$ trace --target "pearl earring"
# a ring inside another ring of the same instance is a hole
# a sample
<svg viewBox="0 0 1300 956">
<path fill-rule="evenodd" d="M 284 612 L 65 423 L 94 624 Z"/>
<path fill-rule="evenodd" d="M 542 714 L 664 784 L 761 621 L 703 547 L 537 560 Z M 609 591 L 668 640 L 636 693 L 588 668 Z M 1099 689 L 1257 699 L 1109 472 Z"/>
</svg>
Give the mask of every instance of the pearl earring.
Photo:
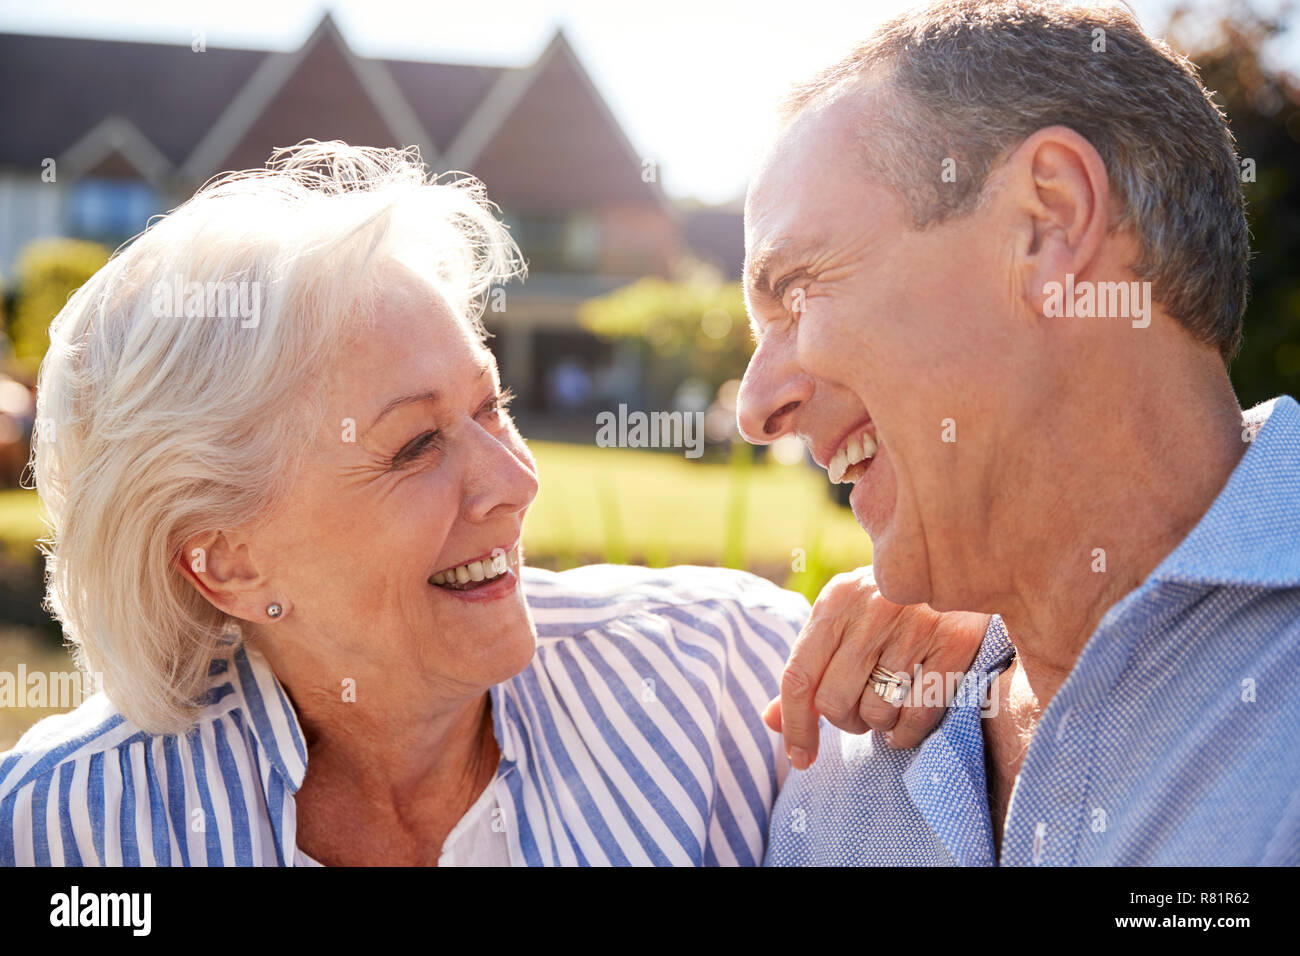
<svg viewBox="0 0 1300 956">
<path fill-rule="evenodd" d="M 275 619 L 279 618 L 283 612 L 282 606 L 278 603 L 273 603 L 268 606 L 267 613 L 270 618 Z"/>
</svg>

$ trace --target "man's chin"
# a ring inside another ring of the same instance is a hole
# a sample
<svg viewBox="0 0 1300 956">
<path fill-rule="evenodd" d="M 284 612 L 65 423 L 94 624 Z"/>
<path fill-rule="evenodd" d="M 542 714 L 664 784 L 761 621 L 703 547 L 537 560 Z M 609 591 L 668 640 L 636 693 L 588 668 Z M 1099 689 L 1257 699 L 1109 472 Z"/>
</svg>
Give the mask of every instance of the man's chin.
<svg viewBox="0 0 1300 956">
<path fill-rule="evenodd" d="M 887 534 L 883 533 L 878 541 L 873 536 L 873 578 L 882 596 L 894 604 L 905 605 L 927 603 L 930 597 L 928 587 L 922 574 L 918 573 L 915 561 L 899 560 Z"/>
</svg>

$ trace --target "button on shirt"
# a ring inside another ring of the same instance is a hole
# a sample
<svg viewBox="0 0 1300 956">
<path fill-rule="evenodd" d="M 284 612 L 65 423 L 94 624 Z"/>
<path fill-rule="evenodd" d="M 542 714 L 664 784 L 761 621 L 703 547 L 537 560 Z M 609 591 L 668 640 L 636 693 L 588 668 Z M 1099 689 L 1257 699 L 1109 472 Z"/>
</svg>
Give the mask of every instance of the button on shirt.
<svg viewBox="0 0 1300 956">
<path fill-rule="evenodd" d="M 538 634 L 537 652 L 522 673 L 490 689 L 494 730 L 502 754 L 496 777 L 444 847 L 448 863 L 508 862 L 514 865 L 754 865 L 762 860 L 771 807 L 789 766 L 777 736 L 761 722 L 761 710 L 776 693 L 786 657 L 810 609 L 804 598 L 742 571 L 692 567 L 657 570 L 601 565 L 559 573 L 525 567 L 522 581 Z M 212 663 L 211 684 L 194 729 L 186 735 L 149 735 L 133 725 L 99 693 L 73 712 L 40 721 L 0 758 L 0 865 L 310 865 L 313 861 L 297 847 L 295 794 L 306 776 L 308 756 L 296 713 L 264 656 L 251 645 Z"/>
<path fill-rule="evenodd" d="M 1247 413 L 1244 434 L 1255 436 L 1225 486 L 1197 525 L 1140 585 L 1107 612 L 1040 720 L 1012 791 L 999 859 L 1011 865 L 1300 865 L 1300 553 L 1300 405 L 1285 395 Z M 892 752 L 875 733 L 858 738 L 823 725 L 819 759 L 808 771 L 792 773 L 774 809 L 767 864 L 994 864 L 977 683 L 1005 668 L 1015 654 L 1001 620 L 995 616 L 974 664 L 938 729 L 916 749 Z"/>
</svg>

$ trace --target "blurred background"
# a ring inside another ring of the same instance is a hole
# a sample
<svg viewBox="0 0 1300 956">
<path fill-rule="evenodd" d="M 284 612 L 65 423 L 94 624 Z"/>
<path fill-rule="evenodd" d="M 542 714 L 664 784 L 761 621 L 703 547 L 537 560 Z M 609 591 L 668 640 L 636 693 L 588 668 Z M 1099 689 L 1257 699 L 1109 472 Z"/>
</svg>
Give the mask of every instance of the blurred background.
<svg viewBox="0 0 1300 956">
<path fill-rule="evenodd" d="M 176 206 L 214 173 L 262 165 L 274 148 L 311 138 L 377 146 L 417 146 L 434 171 L 465 170 L 484 180 L 529 261 L 530 279 L 508 287 L 485 317 L 505 383 L 517 393 L 516 416 L 538 459 L 543 487 L 524 528 L 529 562 L 560 569 L 594 561 L 743 567 L 813 597 L 831 574 L 870 562 L 871 546 L 843 502 L 796 442 L 755 450 L 735 434 L 735 394 L 751 346 L 740 287 L 743 193 L 781 92 L 840 54 L 906 3 L 803 0 L 795 17 L 788 4 L 665 0 L 648 7 L 579 0 L 407 4 L 387 0 L 189 3 L 2 0 L 0 4 L 0 589 L 0 672 L 69 669 L 59 630 L 42 608 L 41 517 L 35 492 L 21 487 L 33 422 L 35 374 L 47 345 L 46 327 L 71 292 L 153 216 Z M 1142 24 L 1192 58 L 1228 115 L 1238 141 L 1255 251 L 1245 344 L 1231 371 L 1242 405 L 1300 390 L 1300 43 L 1291 3 L 1171 3 L 1135 2 Z M 596 448 L 595 414 L 619 407 L 704 413 L 708 448 L 698 460 L 676 451 Z M 0 706 L 0 752 L 32 723 L 57 709 Z"/>
</svg>

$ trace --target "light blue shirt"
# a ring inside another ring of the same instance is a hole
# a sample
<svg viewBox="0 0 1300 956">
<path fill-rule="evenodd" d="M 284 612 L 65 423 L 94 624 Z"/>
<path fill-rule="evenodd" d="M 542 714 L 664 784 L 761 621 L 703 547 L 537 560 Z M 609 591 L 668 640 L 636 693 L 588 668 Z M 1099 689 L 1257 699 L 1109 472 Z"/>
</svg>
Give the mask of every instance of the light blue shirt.
<svg viewBox="0 0 1300 956">
<path fill-rule="evenodd" d="M 490 690 L 494 728 L 502 757 L 494 780 L 493 836 L 503 833 L 512 865 L 756 865 L 762 858 L 771 808 L 789 766 L 778 737 L 761 722 L 761 709 L 778 692 L 781 669 L 810 608 L 804 598 L 747 573 L 718 569 L 594 566 L 561 573 L 525 568 L 523 582 L 538 634 L 537 651 L 526 670 Z M 293 865 L 307 859 L 298 849 L 295 795 L 307 773 L 308 753 L 294 709 L 264 656 L 251 644 L 212 664 L 210 687 L 193 731 L 184 735 L 149 735 L 125 719 L 101 692 L 73 712 L 42 720 L 0 757 L 0 865 Z"/>
<path fill-rule="evenodd" d="M 1013 789 L 998 860 L 990 826 L 979 687 L 1007 666 L 1015 652 L 1000 618 L 994 617 L 976 661 L 939 728 L 916 749 L 892 752 L 875 733 L 856 738 L 823 724 L 819 760 L 806 772 L 792 772 L 774 810 L 766 864 L 1153 865 L 1300 865 L 1300 405 L 1285 395 L 1249 412 L 1247 421 L 1267 419 L 1205 516 L 1139 587 L 1109 609 L 1040 719 Z"/>
</svg>

